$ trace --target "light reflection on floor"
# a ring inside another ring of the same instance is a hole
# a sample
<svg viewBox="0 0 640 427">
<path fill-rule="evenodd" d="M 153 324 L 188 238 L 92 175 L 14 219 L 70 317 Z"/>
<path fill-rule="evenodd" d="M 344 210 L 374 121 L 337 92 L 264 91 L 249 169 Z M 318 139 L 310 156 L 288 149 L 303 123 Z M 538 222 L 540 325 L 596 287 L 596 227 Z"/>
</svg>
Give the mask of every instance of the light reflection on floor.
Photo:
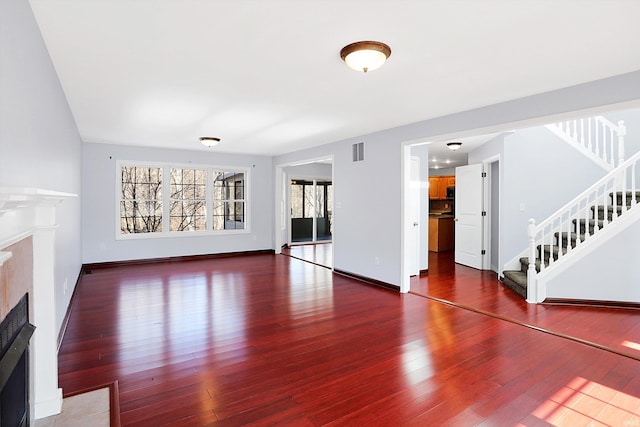
<svg viewBox="0 0 640 427">
<path fill-rule="evenodd" d="M 532 412 L 535 417 L 556 426 L 598 425 L 621 426 L 640 426 L 640 399 L 614 389 L 578 376 Z"/>
<path fill-rule="evenodd" d="M 629 348 L 640 351 L 640 343 L 637 343 L 625 340 L 625 341 L 622 342 L 622 345 Z"/>
</svg>

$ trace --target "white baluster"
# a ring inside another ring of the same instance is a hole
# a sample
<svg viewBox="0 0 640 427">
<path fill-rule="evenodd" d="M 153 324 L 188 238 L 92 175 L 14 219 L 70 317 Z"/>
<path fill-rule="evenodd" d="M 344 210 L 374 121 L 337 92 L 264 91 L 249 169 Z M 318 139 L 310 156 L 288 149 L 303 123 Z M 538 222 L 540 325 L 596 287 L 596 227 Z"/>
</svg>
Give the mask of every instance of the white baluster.
<svg viewBox="0 0 640 427">
<path fill-rule="evenodd" d="M 604 128 L 604 124 L 602 128 L 603 132 L 602 149 L 602 158 L 608 163 L 609 163 L 608 159 L 607 150 L 607 139 L 606 128 Z"/>
<path fill-rule="evenodd" d="M 537 302 L 537 283 L 536 276 L 537 274 L 535 266 L 536 254 L 536 245 L 535 241 L 536 231 L 535 221 L 532 217 L 529 221 L 527 230 L 529 243 L 529 262 L 527 272 L 527 301 L 530 303 Z M 542 272 L 544 268 L 544 263 L 541 256 L 540 268 Z"/>
<path fill-rule="evenodd" d="M 600 157 L 600 137 L 598 125 L 599 125 L 599 121 L 596 120 L 595 123 L 595 152 L 596 156 Z"/>
<path fill-rule="evenodd" d="M 620 215 L 624 214 L 625 211 L 628 210 L 628 206 L 626 202 L 627 184 L 627 172 L 626 167 L 625 169 L 621 171 L 622 176 L 621 183 L 621 205 L 620 205 L 622 209 Z M 617 201 L 617 196 L 616 199 Z"/>
<path fill-rule="evenodd" d="M 583 146 L 581 147 L 585 147 L 584 132 L 584 119 L 581 118 L 580 121 L 580 144 Z"/>
<path fill-rule="evenodd" d="M 591 117 L 589 117 L 588 120 L 588 150 L 591 152 L 593 152 L 592 143 L 592 127 L 593 121 Z"/>
<path fill-rule="evenodd" d="M 536 273 L 535 263 L 536 257 L 536 244 L 535 240 L 536 232 L 535 220 L 531 218 L 528 223 L 528 229 L 527 229 L 529 244 L 529 263 L 527 273 L 527 278 L 528 286 L 531 286 L 535 279 Z M 541 256 L 540 268 L 542 272 L 544 268 L 544 263 Z"/>
<path fill-rule="evenodd" d="M 635 167 L 636 163 L 635 163 L 629 167 L 631 167 L 631 173 L 632 177 L 631 182 L 631 189 L 632 193 L 631 204 L 632 206 L 637 204 L 636 187 L 636 169 Z"/>
<path fill-rule="evenodd" d="M 618 165 L 622 164 L 625 159 L 625 146 L 624 141 L 626 134 L 626 126 L 624 125 L 624 121 L 618 121 L 618 131 L 617 129 L 618 136 Z"/>
<path fill-rule="evenodd" d="M 615 166 L 615 156 L 613 151 L 614 143 L 614 130 L 611 128 L 609 128 L 609 142 L 610 146 L 611 158 L 609 163 L 613 166 Z"/>
<path fill-rule="evenodd" d="M 623 185 L 621 181 L 622 181 L 621 174 L 617 173 L 616 179 L 614 182 L 614 187 L 613 196 L 611 197 L 612 201 L 612 221 L 616 219 L 617 219 L 618 215 L 617 212 L 618 200 L 617 193 L 620 187 Z M 605 211 L 605 214 L 608 214 L 608 207 Z"/>
</svg>

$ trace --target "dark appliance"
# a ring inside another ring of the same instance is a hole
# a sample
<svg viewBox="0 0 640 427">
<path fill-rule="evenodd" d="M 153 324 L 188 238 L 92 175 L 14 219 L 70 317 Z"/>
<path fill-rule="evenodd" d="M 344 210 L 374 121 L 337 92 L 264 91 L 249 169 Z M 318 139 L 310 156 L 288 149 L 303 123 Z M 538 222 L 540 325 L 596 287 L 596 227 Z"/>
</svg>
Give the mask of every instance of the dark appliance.
<svg viewBox="0 0 640 427">
<path fill-rule="evenodd" d="M 446 190 L 446 197 L 451 199 L 455 198 L 455 186 L 448 186 Z"/>
</svg>

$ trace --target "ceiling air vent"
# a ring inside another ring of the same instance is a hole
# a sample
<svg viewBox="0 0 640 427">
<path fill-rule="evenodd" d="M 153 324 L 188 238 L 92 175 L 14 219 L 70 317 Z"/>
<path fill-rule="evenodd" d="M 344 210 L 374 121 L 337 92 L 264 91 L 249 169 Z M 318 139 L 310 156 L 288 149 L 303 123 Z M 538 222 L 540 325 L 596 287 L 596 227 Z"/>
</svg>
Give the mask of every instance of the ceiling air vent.
<svg viewBox="0 0 640 427">
<path fill-rule="evenodd" d="M 361 142 L 352 145 L 353 162 L 363 161 L 364 159 L 364 144 L 365 143 Z"/>
</svg>

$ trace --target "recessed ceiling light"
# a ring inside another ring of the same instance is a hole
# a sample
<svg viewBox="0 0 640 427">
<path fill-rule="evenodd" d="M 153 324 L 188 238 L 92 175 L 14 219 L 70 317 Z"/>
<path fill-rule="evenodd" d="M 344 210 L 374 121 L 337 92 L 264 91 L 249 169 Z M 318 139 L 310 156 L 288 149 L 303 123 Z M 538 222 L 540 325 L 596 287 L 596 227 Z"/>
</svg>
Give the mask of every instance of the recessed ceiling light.
<svg viewBox="0 0 640 427">
<path fill-rule="evenodd" d="M 357 71 L 362 71 L 366 73 L 382 66 L 391 54 L 391 50 L 389 46 L 384 43 L 375 41 L 359 41 L 350 44 L 342 48 L 340 52 L 341 57 L 349 67 Z"/>
<path fill-rule="evenodd" d="M 200 137 L 199 139 L 202 144 L 210 148 L 216 146 L 221 140 L 220 138 L 214 137 Z"/>
</svg>

